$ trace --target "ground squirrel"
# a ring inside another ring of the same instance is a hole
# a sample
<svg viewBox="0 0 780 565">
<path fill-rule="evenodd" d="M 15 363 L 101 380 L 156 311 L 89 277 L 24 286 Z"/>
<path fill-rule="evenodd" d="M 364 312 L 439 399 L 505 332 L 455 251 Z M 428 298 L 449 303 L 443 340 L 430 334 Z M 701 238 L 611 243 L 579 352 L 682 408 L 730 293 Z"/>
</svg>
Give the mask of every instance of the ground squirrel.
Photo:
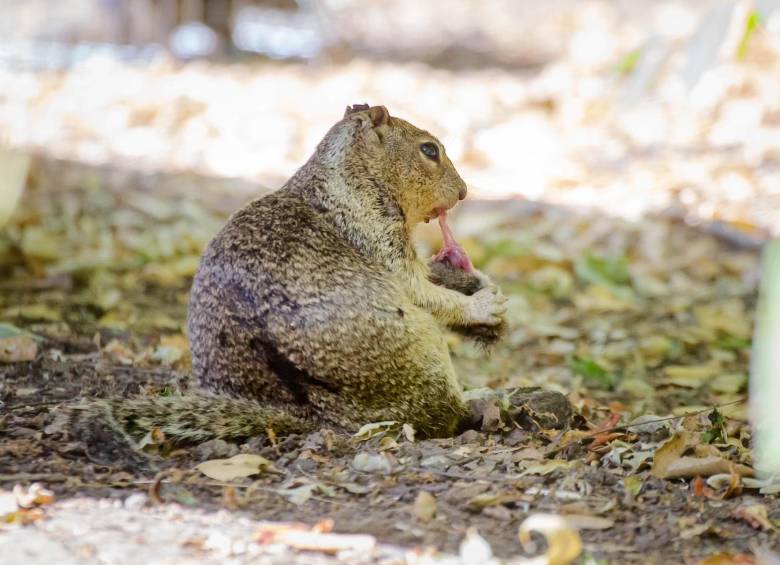
<svg viewBox="0 0 780 565">
<path fill-rule="evenodd" d="M 470 415 L 452 365 L 442 325 L 467 333 L 469 329 L 482 328 L 482 341 L 494 340 L 503 324 L 505 298 L 486 276 L 476 271 L 449 234 L 445 212 L 466 196 L 466 187 L 438 138 L 390 114 L 384 106 L 355 105 L 331 128 L 306 164 L 278 191 L 255 200 L 234 214 L 206 248 L 192 286 L 187 323 L 193 359 L 193 375 L 202 391 L 181 396 L 101 401 L 105 414 L 136 438 L 158 427 L 172 442 L 253 436 L 271 428 L 278 433 L 306 431 L 322 425 L 353 432 L 365 423 L 391 420 L 412 425 L 421 436 L 447 436 L 461 428 Z M 445 237 L 445 247 L 434 262 L 436 274 L 419 258 L 411 238 L 416 224 L 439 217 Z"/>
</svg>

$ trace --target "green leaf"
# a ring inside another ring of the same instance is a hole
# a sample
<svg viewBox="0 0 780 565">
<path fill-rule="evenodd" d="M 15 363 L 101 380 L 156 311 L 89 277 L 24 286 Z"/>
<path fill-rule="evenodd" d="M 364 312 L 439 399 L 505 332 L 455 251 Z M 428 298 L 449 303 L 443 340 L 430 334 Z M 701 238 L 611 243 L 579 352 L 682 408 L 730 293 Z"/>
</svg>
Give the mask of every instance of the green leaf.
<svg viewBox="0 0 780 565">
<path fill-rule="evenodd" d="M 486 246 L 485 255 L 485 262 L 497 257 L 504 258 L 513 258 L 522 257 L 528 255 L 531 251 L 527 242 L 519 241 L 507 238 L 508 239 L 501 239 L 491 244 Z"/>
<path fill-rule="evenodd" d="M 724 416 L 714 407 L 712 411 L 708 414 L 708 418 L 712 425 L 710 429 L 702 433 L 702 442 L 711 443 L 717 441 L 725 443 L 728 437 L 726 429 L 726 421 Z"/>
<path fill-rule="evenodd" d="M 674 360 L 679 359 L 683 355 L 684 351 L 684 345 L 682 341 L 675 338 L 671 338 L 668 348 L 665 355 L 667 360 Z"/>
<path fill-rule="evenodd" d="M 746 19 L 742 35 L 736 51 L 737 58 L 741 60 L 745 58 L 751 40 L 754 35 L 757 28 L 763 23 L 763 19 L 760 13 L 752 10 Z"/>
<path fill-rule="evenodd" d="M 726 334 L 724 334 L 714 343 L 718 348 L 730 350 L 738 350 L 751 348 L 751 339 L 741 338 Z"/>
<path fill-rule="evenodd" d="M 716 430 L 710 429 L 702 433 L 701 436 L 702 442 L 707 443 L 711 443 L 718 438 L 718 434 Z"/>
<path fill-rule="evenodd" d="M 611 390 L 616 383 L 616 376 L 605 369 L 595 361 L 591 359 L 581 358 L 576 356 L 571 359 L 570 364 L 571 369 L 578 375 L 582 376 L 586 385 L 606 390 Z"/>
<path fill-rule="evenodd" d="M 627 261 L 623 258 L 610 258 L 604 257 L 591 253 L 586 253 L 584 256 L 579 258 L 575 264 L 575 272 L 580 279 L 586 282 L 622 286 L 626 286 L 630 284 L 630 274 L 628 270 Z"/>
<path fill-rule="evenodd" d="M 0 339 L 4 338 L 26 336 L 30 336 L 32 335 L 28 332 L 11 324 L 2 322 L 4 323 L 0 323 Z"/>
<path fill-rule="evenodd" d="M 616 67 L 616 71 L 620 74 L 626 75 L 632 73 L 641 58 L 642 53 L 642 49 L 635 49 L 626 54 L 619 62 Z"/>
</svg>

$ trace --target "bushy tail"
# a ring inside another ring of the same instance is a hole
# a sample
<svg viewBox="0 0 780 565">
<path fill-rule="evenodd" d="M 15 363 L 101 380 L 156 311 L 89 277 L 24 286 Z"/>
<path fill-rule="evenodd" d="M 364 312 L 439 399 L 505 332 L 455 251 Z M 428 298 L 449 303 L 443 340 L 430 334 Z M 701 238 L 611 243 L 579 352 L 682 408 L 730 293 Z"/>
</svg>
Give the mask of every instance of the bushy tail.
<svg viewBox="0 0 780 565">
<path fill-rule="evenodd" d="M 139 397 L 128 399 L 110 399 L 87 402 L 72 407 L 71 419 L 77 431 L 83 432 L 102 428 L 103 434 L 106 427 L 137 442 L 154 430 L 160 430 L 168 441 L 174 444 L 196 443 L 212 439 L 241 439 L 265 433 L 269 428 L 278 434 L 306 432 L 314 427 L 314 423 L 303 415 L 294 414 L 291 410 L 262 404 L 256 401 L 226 396 L 193 393 L 180 396 L 156 397 Z"/>
</svg>

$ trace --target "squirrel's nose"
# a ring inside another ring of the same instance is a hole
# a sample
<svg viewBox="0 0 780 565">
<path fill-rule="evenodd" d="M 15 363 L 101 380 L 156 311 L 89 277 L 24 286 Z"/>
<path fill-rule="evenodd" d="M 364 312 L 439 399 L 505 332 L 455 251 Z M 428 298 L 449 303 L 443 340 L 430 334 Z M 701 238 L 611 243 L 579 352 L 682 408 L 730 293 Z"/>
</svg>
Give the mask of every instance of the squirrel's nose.
<svg viewBox="0 0 780 565">
<path fill-rule="evenodd" d="M 461 200 L 465 199 L 467 194 L 467 190 L 465 186 L 459 190 L 459 195 L 458 193 L 459 200 Z"/>
</svg>

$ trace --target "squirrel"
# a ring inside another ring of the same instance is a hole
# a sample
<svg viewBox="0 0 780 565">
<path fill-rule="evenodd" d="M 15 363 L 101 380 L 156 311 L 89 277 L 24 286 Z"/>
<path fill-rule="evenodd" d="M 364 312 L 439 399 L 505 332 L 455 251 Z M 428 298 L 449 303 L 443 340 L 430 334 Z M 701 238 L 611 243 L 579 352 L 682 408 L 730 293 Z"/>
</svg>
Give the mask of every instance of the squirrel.
<svg viewBox="0 0 780 565">
<path fill-rule="evenodd" d="M 422 437 L 446 437 L 466 428 L 473 419 L 452 364 L 442 325 L 489 345 L 501 336 L 505 326 L 506 298 L 487 276 L 475 270 L 447 227 L 446 212 L 466 197 L 467 189 L 438 138 L 389 113 L 385 107 L 360 104 L 347 107 L 344 117 L 329 130 L 307 162 L 279 190 L 254 200 L 233 214 L 205 250 L 192 285 L 187 322 L 193 362 L 193 376 L 200 390 L 175 396 L 94 401 L 85 411 L 112 419 L 111 425 L 136 439 L 158 428 L 171 443 L 252 437 L 272 429 L 277 433 L 307 432 L 322 426 L 353 432 L 365 423 L 388 420 L 411 424 Z M 438 218 L 446 240 L 442 252 L 427 265 L 417 254 L 412 237 L 416 224 Z"/>
</svg>

